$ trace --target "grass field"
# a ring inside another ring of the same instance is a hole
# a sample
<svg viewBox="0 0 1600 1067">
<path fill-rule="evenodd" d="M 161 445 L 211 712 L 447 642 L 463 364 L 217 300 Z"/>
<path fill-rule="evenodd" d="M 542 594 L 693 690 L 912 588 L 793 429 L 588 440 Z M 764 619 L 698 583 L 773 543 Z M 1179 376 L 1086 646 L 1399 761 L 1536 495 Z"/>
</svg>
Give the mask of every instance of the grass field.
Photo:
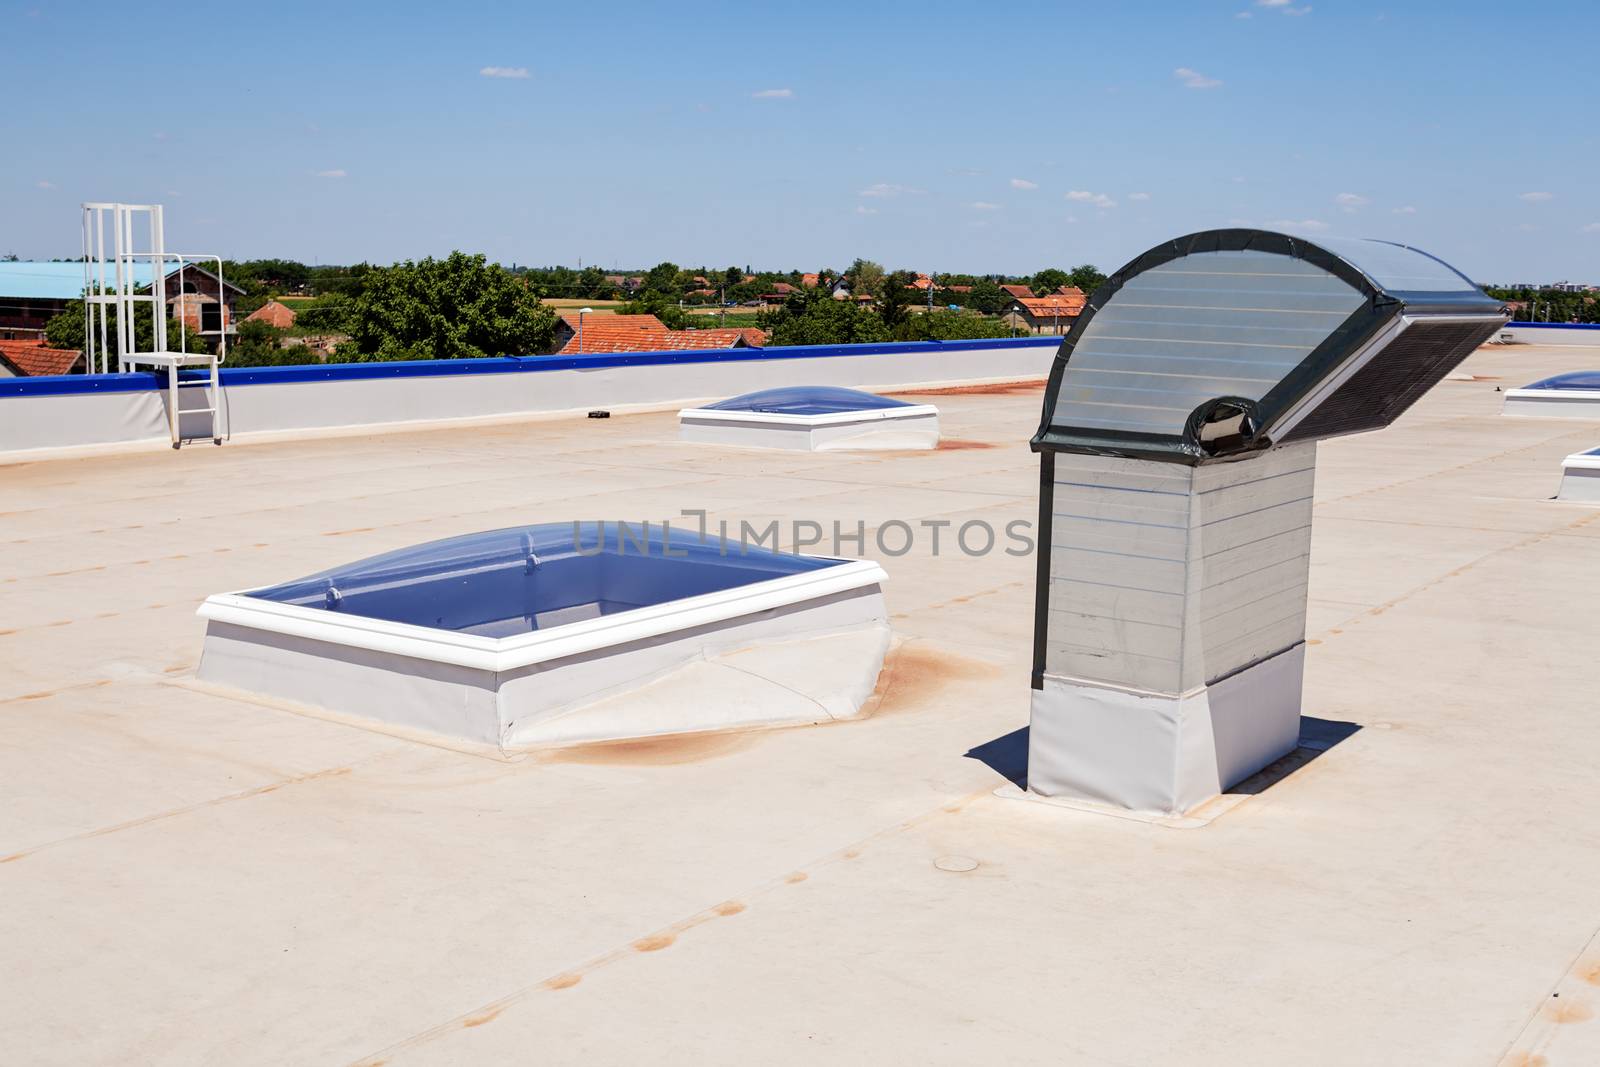
<svg viewBox="0 0 1600 1067">
<path fill-rule="evenodd" d="M 542 298 L 541 302 L 546 305 L 559 310 L 575 310 L 585 307 L 590 307 L 597 313 L 614 313 L 615 309 L 627 302 L 619 300 L 607 300 L 572 298 Z"/>
</svg>

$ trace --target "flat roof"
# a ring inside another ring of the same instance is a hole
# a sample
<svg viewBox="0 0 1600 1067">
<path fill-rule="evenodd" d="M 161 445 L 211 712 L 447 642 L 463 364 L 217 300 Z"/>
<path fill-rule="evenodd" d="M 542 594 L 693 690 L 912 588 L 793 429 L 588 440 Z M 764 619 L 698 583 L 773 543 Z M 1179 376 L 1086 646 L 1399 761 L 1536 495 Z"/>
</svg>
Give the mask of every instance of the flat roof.
<svg viewBox="0 0 1600 1067">
<path fill-rule="evenodd" d="M 909 555 L 882 559 L 898 645 L 867 720 L 819 727 L 675 738 L 494 759 L 195 682 L 203 625 L 193 611 L 209 593 L 260 586 L 437 538 L 535 521 L 668 518 L 703 507 L 711 519 L 866 524 L 892 521 L 1034 520 L 1040 467 L 1028 446 L 1044 397 L 1026 384 L 897 396 L 940 406 L 944 445 L 921 453 L 788 453 L 679 444 L 676 411 L 324 437 L 3 465 L 0 585 L 0 927 L 8 962 L 0 1028 L 30 1062 L 329 1063 L 594 1062 L 762 1062 L 1347 1063 L 1600 1063 L 1595 645 L 1600 636 L 1600 508 L 1554 502 L 1562 458 L 1600 442 L 1600 421 L 1503 418 L 1497 389 L 1589 365 L 1591 352 L 1523 345 L 1481 349 L 1388 431 L 1322 443 L 1317 475 L 1305 708 L 1314 745 L 1175 826 L 997 796 L 1023 770 L 1035 560 L 1000 552 L 975 558 L 918 537 Z"/>
</svg>

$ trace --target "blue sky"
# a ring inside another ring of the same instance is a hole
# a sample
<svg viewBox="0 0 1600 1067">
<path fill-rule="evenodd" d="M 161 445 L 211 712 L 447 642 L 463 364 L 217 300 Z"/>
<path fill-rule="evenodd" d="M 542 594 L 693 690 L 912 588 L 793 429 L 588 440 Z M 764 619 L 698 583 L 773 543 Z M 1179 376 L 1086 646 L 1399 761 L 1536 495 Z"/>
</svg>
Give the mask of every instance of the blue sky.
<svg viewBox="0 0 1600 1067">
<path fill-rule="evenodd" d="M 1591 4 L 1558 0 L 1524 10 L 1488 3 L 1231 0 L 1006 6 L 976 3 L 408 4 L 201 5 L 131 23 L 127 5 L 0 1 L 7 48 L 0 199 L 0 251 L 30 258 L 77 254 L 77 204 L 85 198 L 166 203 L 170 246 L 243 258 L 274 255 L 320 262 L 387 261 L 464 249 L 514 263 L 742 265 L 771 268 L 845 267 L 857 255 L 923 271 L 1022 272 L 1089 261 L 1109 270 L 1168 236 L 1240 224 L 1412 241 L 1484 280 L 1600 280 L 1600 130 L 1586 120 L 1599 93 Z"/>
</svg>

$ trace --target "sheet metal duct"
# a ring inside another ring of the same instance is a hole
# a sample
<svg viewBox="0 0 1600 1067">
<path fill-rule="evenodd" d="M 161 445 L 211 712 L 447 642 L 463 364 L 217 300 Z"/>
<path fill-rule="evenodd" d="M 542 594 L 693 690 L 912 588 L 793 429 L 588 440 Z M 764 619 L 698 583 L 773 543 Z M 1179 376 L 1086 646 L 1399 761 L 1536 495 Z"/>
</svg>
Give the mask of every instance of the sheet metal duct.
<svg viewBox="0 0 1600 1067">
<path fill-rule="evenodd" d="M 1037 588 L 1029 776 L 1030 790 L 1167 813 L 1189 810 L 1294 749 L 1298 737 L 1316 441 L 1388 426 L 1507 320 L 1505 309 L 1452 267 L 1420 250 L 1380 241 L 1309 239 L 1260 230 L 1205 231 L 1161 244 L 1117 272 L 1091 298 L 1056 355 L 1034 448 L 1041 456 L 1041 544 Z"/>
</svg>

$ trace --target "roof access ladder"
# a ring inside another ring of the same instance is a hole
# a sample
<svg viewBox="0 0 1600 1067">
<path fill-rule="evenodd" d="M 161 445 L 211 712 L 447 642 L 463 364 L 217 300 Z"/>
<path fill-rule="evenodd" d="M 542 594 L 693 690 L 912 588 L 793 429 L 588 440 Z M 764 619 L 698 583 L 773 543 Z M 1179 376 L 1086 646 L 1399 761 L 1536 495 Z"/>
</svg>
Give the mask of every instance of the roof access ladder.
<svg viewBox="0 0 1600 1067">
<path fill-rule="evenodd" d="M 216 446 L 222 443 L 220 417 L 221 395 L 219 367 L 226 360 L 227 316 L 219 313 L 215 330 L 204 329 L 204 315 L 196 317 L 196 336 L 218 338 L 215 351 L 189 352 L 188 313 L 192 295 L 185 283 L 190 270 L 211 274 L 199 264 L 213 264 L 220 305 L 225 283 L 220 256 L 166 251 L 162 205 L 87 202 L 82 204 L 86 371 L 108 374 L 113 350 L 118 374 L 146 368 L 166 374 L 168 427 L 173 448 L 208 435 Z M 170 348 L 167 282 L 176 275 L 181 309 L 177 348 Z M 209 415 L 209 434 L 186 435 L 183 416 Z M 198 392 L 205 396 L 203 405 L 183 407 L 183 397 Z M 151 330 L 146 336 L 139 327 L 144 311 L 147 304 Z M 136 239 L 136 230 L 144 232 L 143 248 Z"/>
</svg>

